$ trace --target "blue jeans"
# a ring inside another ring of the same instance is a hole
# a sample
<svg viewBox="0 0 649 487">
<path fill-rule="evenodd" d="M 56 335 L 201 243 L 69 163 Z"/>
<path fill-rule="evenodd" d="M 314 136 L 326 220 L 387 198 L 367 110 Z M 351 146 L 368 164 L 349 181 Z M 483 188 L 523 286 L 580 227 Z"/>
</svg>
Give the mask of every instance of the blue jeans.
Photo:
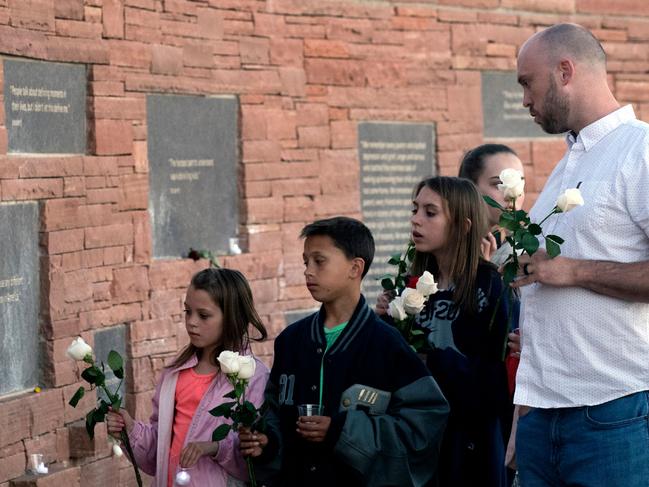
<svg viewBox="0 0 649 487">
<path fill-rule="evenodd" d="M 649 390 L 630 395 L 595 406 L 553 409 L 534 409 L 519 419 L 516 441 L 516 455 L 521 487 L 569 486 L 590 487 L 649 487 Z"/>
</svg>

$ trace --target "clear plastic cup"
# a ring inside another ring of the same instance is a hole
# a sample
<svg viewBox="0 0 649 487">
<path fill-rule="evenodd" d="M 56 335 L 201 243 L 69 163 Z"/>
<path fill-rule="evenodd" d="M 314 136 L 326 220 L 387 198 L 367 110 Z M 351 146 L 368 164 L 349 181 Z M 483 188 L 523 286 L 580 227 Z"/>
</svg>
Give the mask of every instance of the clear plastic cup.
<svg viewBox="0 0 649 487">
<path fill-rule="evenodd" d="M 28 466 L 28 472 L 32 474 L 44 474 L 48 473 L 48 468 L 45 462 L 44 455 L 40 453 L 34 453 L 29 455 Z"/>
<path fill-rule="evenodd" d="M 324 412 L 324 407 L 320 405 L 316 404 L 299 404 L 298 407 L 298 412 L 299 416 L 323 416 Z"/>
</svg>

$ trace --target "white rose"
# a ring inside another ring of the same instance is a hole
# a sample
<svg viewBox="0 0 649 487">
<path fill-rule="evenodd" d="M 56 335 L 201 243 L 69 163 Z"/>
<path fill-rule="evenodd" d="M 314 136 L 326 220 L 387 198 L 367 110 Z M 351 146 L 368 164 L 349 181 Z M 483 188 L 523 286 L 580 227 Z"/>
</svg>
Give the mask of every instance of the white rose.
<svg viewBox="0 0 649 487">
<path fill-rule="evenodd" d="M 524 191 L 524 179 L 521 172 L 511 168 L 507 168 L 502 171 L 499 176 L 502 183 L 498 185 L 498 189 L 503 193 L 505 199 L 509 200 L 518 198 Z"/>
<path fill-rule="evenodd" d="M 397 320 L 403 320 L 407 318 L 407 315 L 403 307 L 403 298 L 399 297 L 394 298 L 389 304 L 388 310 L 388 314 L 393 318 Z"/>
<path fill-rule="evenodd" d="M 239 356 L 239 367 L 238 378 L 247 380 L 253 377 L 255 373 L 256 366 L 256 362 L 253 356 L 249 355 L 244 356 Z"/>
<path fill-rule="evenodd" d="M 425 271 L 420 277 L 417 282 L 416 288 L 424 297 L 428 297 L 429 295 L 434 294 L 438 291 L 438 287 L 433 275 L 429 272 Z"/>
<path fill-rule="evenodd" d="M 525 181 L 521 179 L 518 183 L 512 186 L 507 186 L 503 184 L 499 184 L 498 188 L 503 194 L 504 198 L 509 200 L 518 198 L 519 196 L 523 194 L 524 190 Z"/>
<path fill-rule="evenodd" d="M 508 187 L 508 188 L 517 186 L 523 179 L 522 173 L 516 169 L 508 168 L 500 172 L 499 178 L 503 186 Z"/>
<path fill-rule="evenodd" d="M 584 201 L 579 189 L 577 188 L 570 188 L 558 197 L 556 205 L 561 212 L 567 212 L 575 208 L 575 207 L 583 205 Z"/>
<path fill-rule="evenodd" d="M 403 291 L 401 296 L 403 300 L 403 307 L 407 314 L 416 315 L 420 313 L 424 307 L 426 299 L 418 290 L 410 288 L 405 288 Z"/>
<path fill-rule="evenodd" d="M 119 444 L 115 443 L 114 443 L 112 447 L 112 451 L 114 456 L 116 457 L 120 457 L 123 456 L 123 452 Z"/>
<path fill-rule="evenodd" d="M 222 372 L 226 374 L 237 374 L 239 371 L 240 362 L 239 361 L 239 353 L 230 351 L 222 351 L 217 358 L 220 364 Z"/>
<path fill-rule="evenodd" d="M 66 352 L 67 356 L 74 360 L 81 361 L 88 355 L 92 356 L 93 350 L 80 336 L 71 343 Z"/>
</svg>

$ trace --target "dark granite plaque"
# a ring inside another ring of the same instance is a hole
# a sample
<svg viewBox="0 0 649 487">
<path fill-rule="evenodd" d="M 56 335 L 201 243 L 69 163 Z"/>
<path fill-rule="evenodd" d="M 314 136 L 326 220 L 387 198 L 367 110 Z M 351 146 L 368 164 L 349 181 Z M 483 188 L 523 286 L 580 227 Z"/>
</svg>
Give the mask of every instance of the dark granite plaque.
<svg viewBox="0 0 649 487">
<path fill-rule="evenodd" d="M 39 261 L 39 217 L 36 203 L 21 203 L 17 204 L 0 204 L 0 250 L 2 254 L 0 260 L 0 395 L 31 388 L 38 384 L 39 378 Z"/>
<path fill-rule="evenodd" d="M 359 150 L 359 157 L 361 165 L 361 204 L 364 222 L 371 230 L 375 239 L 376 251 L 373 264 L 364 280 L 363 291 L 371 305 L 381 291 L 380 278 L 387 273 L 393 273 L 397 268 L 386 263 L 392 254 L 405 251 L 410 235 L 410 222 L 413 188 L 421 179 L 436 174 L 435 147 L 435 124 L 405 123 L 379 123 L 369 122 L 359 124 L 358 130 Z"/>
<path fill-rule="evenodd" d="M 119 325 L 97 331 L 94 336 L 94 351 L 96 361 L 99 365 L 102 361 L 105 365 L 106 384 L 110 392 L 114 393 L 119 386 L 119 395 L 124 398 L 126 389 L 125 384 L 125 380 L 120 384 L 120 380 L 114 374 L 108 365 L 107 359 L 110 351 L 113 350 L 119 353 L 126 364 L 126 329 L 124 325 Z M 98 389 L 97 392 L 99 397 L 103 397 L 105 400 L 104 392 Z"/>
<path fill-rule="evenodd" d="M 153 232 L 153 252 L 155 258 L 186 257 L 190 249 L 209 250 L 217 254 L 229 253 L 229 239 L 236 237 L 239 218 L 237 165 L 238 159 L 238 103 L 235 97 L 215 97 L 160 95 L 148 95 L 147 102 L 148 146 L 150 191 L 149 195 Z"/>
<path fill-rule="evenodd" d="M 36 61 L 27 61 L 4 59 L 4 97 L 6 120 L 8 135 L 8 149 L 10 153 L 58 153 L 83 154 L 86 150 L 86 67 L 81 65 Z"/>
<path fill-rule="evenodd" d="M 482 71 L 482 98 L 484 129 L 484 136 L 488 138 L 531 138 L 550 137 L 551 135 L 545 133 L 529 114 L 529 109 L 523 106 L 523 91 L 517 80 L 517 72 L 505 71 Z"/>
<path fill-rule="evenodd" d="M 318 307 L 313 309 L 301 310 L 296 310 L 286 311 L 284 315 L 287 326 L 308 316 L 318 311 Z"/>
</svg>

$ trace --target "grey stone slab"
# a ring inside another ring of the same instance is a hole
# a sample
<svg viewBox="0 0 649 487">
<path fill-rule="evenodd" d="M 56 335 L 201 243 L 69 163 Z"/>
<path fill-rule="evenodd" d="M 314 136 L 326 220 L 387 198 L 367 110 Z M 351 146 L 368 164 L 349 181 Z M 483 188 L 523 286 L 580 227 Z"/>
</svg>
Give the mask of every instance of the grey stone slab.
<svg viewBox="0 0 649 487">
<path fill-rule="evenodd" d="M 381 291 L 380 278 L 387 273 L 394 273 L 396 268 L 386 263 L 392 254 L 405 251 L 410 235 L 410 221 L 412 202 L 412 192 L 416 184 L 424 178 L 436 174 L 435 143 L 435 125 L 427 123 L 399 123 L 365 122 L 358 125 L 359 156 L 361 167 L 361 205 L 364 223 L 369 227 L 373 234 L 376 246 L 376 252 L 373 264 L 364 280 L 363 291 L 371 305 Z"/>
<path fill-rule="evenodd" d="M 40 367 L 39 338 L 40 325 L 39 320 L 40 309 L 39 304 L 39 215 L 36 203 L 20 203 L 18 204 L 0 204 L 0 395 L 31 388 L 38 384 Z"/>
<path fill-rule="evenodd" d="M 552 137 L 545 133 L 529 114 L 529 109 L 523 106 L 523 91 L 517 80 L 517 72 L 509 71 L 482 71 L 481 76 L 483 117 L 484 129 L 484 136 L 488 138 L 539 138 Z"/>
<path fill-rule="evenodd" d="M 4 99 L 8 140 L 8 149 L 10 153 L 58 153 L 81 154 L 85 153 L 87 140 L 86 131 L 86 94 L 87 78 L 85 65 L 10 59 L 4 59 Z"/>
<path fill-rule="evenodd" d="M 308 316 L 313 314 L 314 312 L 318 311 L 318 308 L 312 308 L 314 309 L 292 310 L 284 312 L 285 321 L 287 326 L 300 320 Z"/>
<path fill-rule="evenodd" d="M 150 192 L 149 197 L 153 239 L 153 253 L 155 258 L 171 258 L 186 257 L 190 249 L 209 250 L 217 254 L 229 253 L 230 239 L 236 237 L 239 219 L 238 199 L 238 100 L 234 97 L 214 97 L 167 95 L 148 95 L 147 101 L 148 147 Z"/>
<path fill-rule="evenodd" d="M 126 379 L 120 384 L 120 380 L 114 374 L 108 365 L 107 359 L 110 351 L 114 350 L 120 354 L 124 361 L 126 367 L 126 328 L 123 324 L 104 329 L 95 332 L 94 337 L 94 346 L 95 360 L 97 364 L 104 363 L 105 367 L 106 383 L 110 392 L 114 393 L 119 386 L 119 395 L 124 399 L 126 388 Z M 103 391 L 97 389 L 98 397 L 104 397 Z"/>
</svg>

